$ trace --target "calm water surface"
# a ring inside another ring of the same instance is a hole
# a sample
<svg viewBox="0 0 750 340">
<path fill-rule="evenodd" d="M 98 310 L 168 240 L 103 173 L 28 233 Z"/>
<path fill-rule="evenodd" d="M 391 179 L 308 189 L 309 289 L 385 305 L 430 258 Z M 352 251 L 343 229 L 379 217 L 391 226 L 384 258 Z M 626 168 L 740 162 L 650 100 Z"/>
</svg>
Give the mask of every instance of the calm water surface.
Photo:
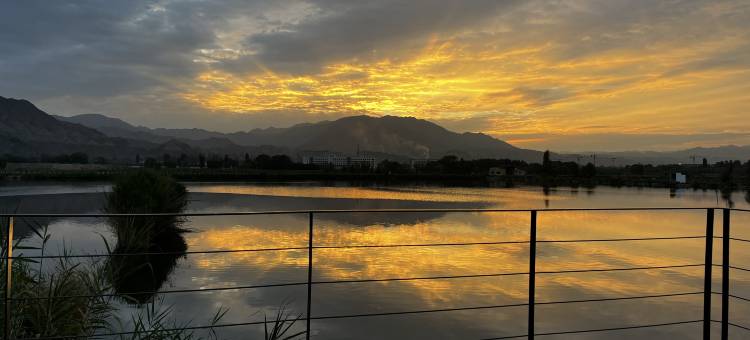
<svg viewBox="0 0 750 340">
<path fill-rule="evenodd" d="M 711 191 L 600 188 L 592 189 L 557 188 L 545 193 L 541 188 L 361 187 L 307 183 L 285 184 L 230 184 L 189 184 L 191 212 L 261 211 L 266 210 L 426 208 L 503 208 L 512 209 L 638 207 L 686 207 L 729 206 L 749 209 L 747 194 L 738 192 L 728 196 Z M 314 239 L 317 246 L 516 241 L 528 241 L 529 213 L 356 213 L 316 215 Z M 325 249 L 315 250 L 313 281 L 326 281 L 528 272 L 528 244 L 516 244 L 430 247 Z M 377 313 L 526 303 L 527 299 L 527 275 L 495 277 L 314 285 L 312 316 Z M 313 321 L 312 332 L 315 339 L 477 339 L 526 334 L 526 307 L 501 308 Z M 161 289 L 170 290 L 301 282 L 307 281 L 307 250 L 270 252 L 248 252 L 191 255 L 182 258 Z M 539 212 L 538 240 L 554 240 L 696 236 L 705 234 L 705 211 L 675 211 L 627 212 Z M 579 243 L 539 243 L 537 271 L 695 264 L 704 263 L 704 239 Z M 539 305 L 536 309 L 537 333 L 702 319 L 702 294 L 676 297 L 600 302 Z M 703 267 L 671 269 L 537 275 L 537 302 L 659 294 L 699 292 L 703 290 Z M 307 215 L 274 215 L 268 216 L 194 217 L 185 223 L 193 231 L 184 235 L 190 251 L 299 247 L 307 246 Z M 286 302 L 293 313 L 305 313 L 306 286 L 290 286 L 273 288 L 163 295 L 162 308 L 173 306 L 179 320 L 191 320 L 195 325 L 207 323 L 218 308 L 230 308 L 222 323 L 258 321 Z M 100 212 L 107 184 L 27 184 L 7 183 L 0 185 L 0 207 L 2 211 L 70 213 Z M 48 226 L 54 237 L 47 254 L 63 251 L 86 254 L 106 251 L 101 237 L 114 241 L 103 220 L 77 218 L 34 221 Z M 655 338 L 700 339 L 701 324 L 694 324 L 603 333 L 549 336 L 544 339 L 610 339 Z M 224 339 L 263 339 L 262 326 L 223 328 L 217 332 Z M 732 217 L 733 236 L 750 240 L 750 213 L 735 212 Z M 731 285 L 732 294 L 750 297 L 750 273 L 734 270 Z M 750 243 L 732 242 L 732 264 L 750 268 Z M 750 326 L 750 304 L 731 300 L 732 322 Z M 19 223 L 17 237 L 30 237 L 25 242 L 36 243 L 24 222 Z M 720 264 L 721 242 L 715 242 L 714 262 Z M 718 268 L 714 272 L 714 291 L 721 290 Z M 716 213 L 716 235 L 720 235 L 721 212 Z M 121 313 L 125 315 L 138 307 L 123 305 Z M 714 319 L 720 319 L 719 308 L 714 308 Z M 748 334 L 734 333 L 738 339 Z"/>
</svg>

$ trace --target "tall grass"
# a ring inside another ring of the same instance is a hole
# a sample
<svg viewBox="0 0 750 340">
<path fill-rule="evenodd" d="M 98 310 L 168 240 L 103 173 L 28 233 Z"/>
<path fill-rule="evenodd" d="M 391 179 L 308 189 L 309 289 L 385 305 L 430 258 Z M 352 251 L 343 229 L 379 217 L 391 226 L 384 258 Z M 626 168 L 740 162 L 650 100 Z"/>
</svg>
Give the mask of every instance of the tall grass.
<svg viewBox="0 0 750 340">
<path fill-rule="evenodd" d="M 118 336 L 122 339 L 182 339 L 199 340 L 204 338 L 195 335 L 189 328 L 189 323 L 178 323 L 174 317 L 178 314 L 170 307 L 163 307 L 161 298 L 138 310 L 127 322 L 118 317 L 118 303 L 110 296 L 103 296 L 114 292 L 105 265 L 102 261 L 76 262 L 66 257 L 61 257 L 54 262 L 45 264 L 41 260 L 16 258 L 12 262 L 12 293 L 10 321 L 12 338 L 63 337 L 88 338 L 103 333 L 129 333 Z M 31 231 L 41 240 L 39 245 L 30 245 L 18 240 L 14 241 L 14 250 L 21 252 L 25 250 L 34 250 L 43 253 L 50 238 L 46 228 L 32 226 Z M 227 309 L 220 309 L 209 323 L 209 339 L 217 339 L 216 334 L 210 328 L 221 320 Z M 1 275 L 5 278 L 6 262 L 3 257 Z M 4 257 L 7 253 L 6 242 L 0 248 Z M 0 293 L 4 292 L 6 288 L 4 279 L 0 285 Z M 0 310 L 0 320 L 5 320 L 5 308 Z M 5 323 L 0 321 L 0 331 L 4 331 Z M 67 255 L 67 251 L 63 249 L 63 255 Z"/>
<path fill-rule="evenodd" d="M 65 258 L 56 259 L 45 271 L 45 263 L 41 260 L 16 258 L 12 262 L 12 293 L 10 321 L 12 336 L 22 338 L 67 335 L 89 336 L 98 331 L 110 328 L 109 319 L 115 307 L 105 297 L 97 296 L 108 292 L 107 281 L 96 263 L 75 263 Z M 31 230 L 41 241 L 38 246 L 23 245 L 20 240 L 15 240 L 14 249 L 18 252 L 25 250 L 36 250 L 43 254 L 50 237 L 46 227 L 31 226 Z M 3 278 L 8 264 L 3 258 L 2 272 Z M 2 243 L 3 257 L 7 254 L 6 242 Z M 6 289 L 5 282 L 2 283 L 2 291 Z M 5 319 L 3 308 L 1 318 Z"/>
</svg>

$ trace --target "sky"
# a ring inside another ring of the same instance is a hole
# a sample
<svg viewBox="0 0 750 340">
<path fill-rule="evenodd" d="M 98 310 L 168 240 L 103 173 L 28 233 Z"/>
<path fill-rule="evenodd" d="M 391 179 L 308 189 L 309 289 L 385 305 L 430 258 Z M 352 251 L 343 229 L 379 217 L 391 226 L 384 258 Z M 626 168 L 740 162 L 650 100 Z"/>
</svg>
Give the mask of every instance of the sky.
<svg viewBox="0 0 750 340">
<path fill-rule="evenodd" d="M 420 0 L 285 0 L 45 1 L 28 0 L 4 3 L 0 12 L 0 96 L 29 99 L 50 114 L 100 113 L 149 127 L 197 127 L 228 132 L 333 119 L 357 114 L 410 116 L 427 119 L 455 131 L 482 132 L 525 148 L 573 151 L 673 150 L 697 146 L 750 145 L 750 4 L 745 0 L 476 0 L 454 1 Z"/>
</svg>

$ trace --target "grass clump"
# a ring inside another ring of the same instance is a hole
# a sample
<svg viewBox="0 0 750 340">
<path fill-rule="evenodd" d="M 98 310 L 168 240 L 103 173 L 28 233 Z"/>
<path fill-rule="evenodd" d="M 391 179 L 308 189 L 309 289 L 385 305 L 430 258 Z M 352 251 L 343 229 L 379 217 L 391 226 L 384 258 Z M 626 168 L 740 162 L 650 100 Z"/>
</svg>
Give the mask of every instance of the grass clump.
<svg viewBox="0 0 750 340">
<path fill-rule="evenodd" d="M 106 268 L 114 290 L 132 303 L 141 304 L 149 302 L 169 276 L 176 265 L 178 260 L 187 249 L 187 245 L 181 234 L 187 230 L 181 227 L 185 220 L 177 216 L 163 216 L 145 216 L 109 217 L 109 224 L 117 238 L 117 242 L 112 253 L 118 255 L 108 259 Z M 178 214 L 183 212 L 187 205 L 187 191 L 184 186 L 172 178 L 151 170 L 143 170 L 120 177 L 114 184 L 111 193 L 107 195 L 104 211 L 111 214 Z"/>
<path fill-rule="evenodd" d="M 183 212 L 188 204 L 186 187 L 172 178 L 152 170 L 142 170 L 119 177 L 113 185 L 112 192 L 107 195 L 104 211 L 110 214 L 178 214 Z M 172 216 L 134 216 L 130 217 L 111 217 L 109 220 L 120 246 L 142 250 L 153 246 L 164 233 L 178 233 L 186 230 L 179 228 L 183 222 L 182 217 Z"/>
</svg>

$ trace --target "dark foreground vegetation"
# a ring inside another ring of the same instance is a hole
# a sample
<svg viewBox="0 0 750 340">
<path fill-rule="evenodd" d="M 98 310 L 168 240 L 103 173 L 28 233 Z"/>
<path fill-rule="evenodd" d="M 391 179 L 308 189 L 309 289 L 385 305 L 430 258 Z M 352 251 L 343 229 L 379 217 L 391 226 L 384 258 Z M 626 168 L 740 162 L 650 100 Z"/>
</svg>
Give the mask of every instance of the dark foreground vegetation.
<svg viewBox="0 0 750 340">
<path fill-rule="evenodd" d="M 164 306 L 157 294 L 187 250 L 187 244 L 182 235 L 188 231 L 182 226 L 184 219 L 177 216 L 115 216 L 107 220 L 117 243 L 112 248 L 103 236 L 109 256 L 85 259 L 64 256 L 51 259 L 22 257 L 13 259 L 11 263 L 12 273 L 10 309 L 8 316 L 5 308 L 0 309 L 0 320 L 8 320 L 10 338 L 69 338 L 81 339 L 94 337 L 100 334 L 117 333 L 110 338 L 124 339 L 218 339 L 217 333 L 211 327 L 218 324 L 228 310 L 220 307 L 212 319 L 200 322 L 210 326 L 204 334 L 197 334 L 189 321 L 178 321 L 179 313 L 170 306 Z M 118 176 L 108 196 L 103 211 L 112 214 L 181 214 L 187 205 L 187 191 L 184 186 L 168 176 L 153 170 L 137 170 Z M 276 316 L 266 327 L 266 340 L 295 340 L 305 332 L 291 333 L 290 328 L 300 317 L 295 318 L 282 304 Z M 44 255 L 50 237 L 46 225 L 30 221 L 30 225 L 34 238 L 14 241 L 14 255 L 32 250 Z M 8 248 L 5 241 L 0 247 L 2 258 L 0 276 L 6 277 Z M 129 318 L 121 319 L 118 312 L 123 304 L 138 306 Z M 7 283 L 3 279 L 0 283 L 0 295 L 7 290 Z M 5 220 L 0 223 L 0 231 L 8 230 Z M 6 322 L 0 322 L 0 332 L 5 332 Z"/>
</svg>

